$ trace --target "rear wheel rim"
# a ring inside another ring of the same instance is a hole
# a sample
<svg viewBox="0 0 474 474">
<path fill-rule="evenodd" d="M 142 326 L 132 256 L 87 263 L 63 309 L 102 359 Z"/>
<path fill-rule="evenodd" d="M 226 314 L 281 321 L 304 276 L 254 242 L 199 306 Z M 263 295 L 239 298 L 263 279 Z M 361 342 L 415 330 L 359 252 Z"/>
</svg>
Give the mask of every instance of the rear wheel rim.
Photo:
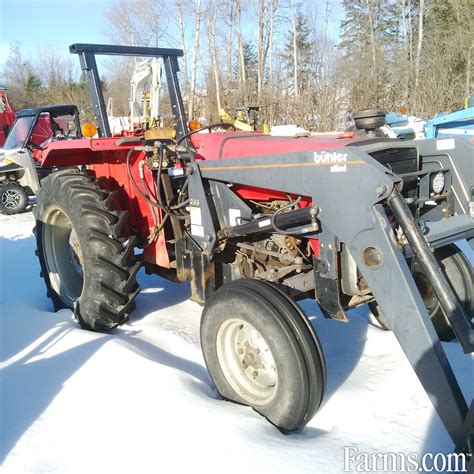
<svg viewBox="0 0 474 474">
<path fill-rule="evenodd" d="M 15 189 L 6 189 L 2 194 L 2 204 L 5 208 L 10 209 L 15 209 L 21 206 L 22 196 L 20 192 L 21 191 L 19 191 Z"/>
<path fill-rule="evenodd" d="M 83 288 L 83 284 L 82 251 L 77 236 L 69 219 L 64 212 L 58 209 L 54 209 L 46 217 L 43 227 L 43 245 L 45 261 L 49 274 L 50 283 L 54 291 L 58 294 L 65 304 L 71 307 L 80 296 Z"/>
<path fill-rule="evenodd" d="M 276 394 L 278 382 L 278 373 L 273 355 L 266 341 L 254 326 L 239 318 L 231 318 L 223 322 L 219 328 L 216 338 L 217 357 L 222 371 L 227 381 L 235 392 L 239 394 L 246 402 L 252 405 L 267 405 Z"/>
</svg>

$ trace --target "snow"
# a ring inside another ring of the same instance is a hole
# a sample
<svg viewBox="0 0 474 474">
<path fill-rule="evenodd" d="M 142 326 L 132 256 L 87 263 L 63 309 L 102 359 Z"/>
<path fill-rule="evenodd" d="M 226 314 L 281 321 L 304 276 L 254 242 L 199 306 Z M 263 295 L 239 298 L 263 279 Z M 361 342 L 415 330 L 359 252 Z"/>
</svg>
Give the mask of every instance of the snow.
<svg viewBox="0 0 474 474">
<path fill-rule="evenodd" d="M 189 289 L 152 276 L 140 275 L 139 280 L 143 289 L 137 300 L 138 307 L 129 323 L 106 335 L 80 330 L 67 309 L 54 313 L 39 274 L 39 265 L 34 254 L 33 217 L 29 213 L 16 216 L 0 216 L 0 348 L 1 352 L 0 405 L 0 460 L 2 473 L 83 473 L 177 472 L 236 473 L 338 473 L 343 471 L 343 446 L 357 446 L 360 452 L 450 452 L 452 443 L 392 333 L 377 329 L 366 307 L 351 313 L 350 325 L 324 319 L 313 302 L 305 301 L 303 305 L 318 331 L 327 360 L 328 382 L 324 405 L 306 428 L 290 435 L 283 435 L 251 409 L 221 400 L 212 385 L 201 354 L 199 342 L 200 306 L 188 300 Z M 455 342 L 444 345 L 468 400 L 473 398 L 472 358 L 463 355 L 459 345 Z"/>
</svg>

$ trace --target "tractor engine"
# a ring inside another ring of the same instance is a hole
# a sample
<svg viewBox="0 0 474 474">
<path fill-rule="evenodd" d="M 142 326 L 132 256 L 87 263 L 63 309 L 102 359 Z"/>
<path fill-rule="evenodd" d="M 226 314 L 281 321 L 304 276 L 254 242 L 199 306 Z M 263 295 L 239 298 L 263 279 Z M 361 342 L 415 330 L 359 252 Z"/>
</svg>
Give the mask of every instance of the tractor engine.
<svg viewBox="0 0 474 474">
<path fill-rule="evenodd" d="M 242 278 L 254 278 L 277 282 L 292 275 L 298 274 L 312 269 L 310 250 L 302 244 L 303 240 L 293 236 L 287 235 L 274 234 L 263 240 L 252 242 L 240 242 L 236 244 L 236 259 L 234 264 Z"/>
</svg>

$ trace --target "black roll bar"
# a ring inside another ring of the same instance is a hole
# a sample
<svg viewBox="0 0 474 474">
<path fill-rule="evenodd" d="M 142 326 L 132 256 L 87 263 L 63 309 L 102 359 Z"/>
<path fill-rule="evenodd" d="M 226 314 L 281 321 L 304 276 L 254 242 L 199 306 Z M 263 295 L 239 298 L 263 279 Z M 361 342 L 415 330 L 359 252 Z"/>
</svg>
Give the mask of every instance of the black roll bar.
<svg viewBox="0 0 474 474">
<path fill-rule="evenodd" d="M 170 99 L 178 140 L 189 132 L 187 122 L 186 115 L 178 81 L 177 72 L 179 72 L 178 57 L 183 56 L 183 51 L 179 49 L 144 47 L 113 45 L 75 43 L 69 47 L 70 53 L 79 55 L 81 70 L 86 73 L 95 118 L 98 130 L 99 137 L 111 137 L 111 132 L 108 120 L 103 92 L 96 61 L 95 55 L 150 57 L 163 58 Z"/>
</svg>

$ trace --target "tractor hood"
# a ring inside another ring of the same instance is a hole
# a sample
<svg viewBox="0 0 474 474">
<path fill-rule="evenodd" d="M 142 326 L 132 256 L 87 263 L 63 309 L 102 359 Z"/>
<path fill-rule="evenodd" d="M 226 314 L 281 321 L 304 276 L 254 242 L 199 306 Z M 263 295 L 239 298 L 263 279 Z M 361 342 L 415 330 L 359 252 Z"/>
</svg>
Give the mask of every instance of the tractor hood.
<svg viewBox="0 0 474 474">
<path fill-rule="evenodd" d="M 301 137 L 297 138 L 289 137 L 280 137 L 265 135 L 259 132 L 251 133 L 246 132 L 236 133 L 214 132 L 216 133 L 196 134 L 192 136 L 192 141 L 197 150 L 197 159 L 211 160 L 250 156 L 279 154 L 310 150 L 325 150 L 329 149 L 342 148 L 355 142 L 353 139 L 328 137 Z"/>
</svg>

